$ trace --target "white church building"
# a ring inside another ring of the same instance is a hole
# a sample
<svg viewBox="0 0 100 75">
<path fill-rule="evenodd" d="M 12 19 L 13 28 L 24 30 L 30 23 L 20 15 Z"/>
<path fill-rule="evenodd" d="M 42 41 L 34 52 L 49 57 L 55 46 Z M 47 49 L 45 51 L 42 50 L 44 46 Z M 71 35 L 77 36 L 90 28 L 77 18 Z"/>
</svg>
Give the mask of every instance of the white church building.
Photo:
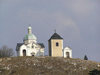
<svg viewBox="0 0 100 75">
<path fill-rule="evenodd" d="M 44 47 L 43 43 L 37 43 L 37 39 L 35 35 L 33 34 L 32 33 L 32 29 L 29 25 L 28 30 L 28 34 L 24 37 L 23 42 L 24 43 L 17 43 L 16 49 L 17 53 L 17 56 L 44 56 L 44 51 L 45 45 Z"/>
<path fill-rule="evenodd" d="M 16 49 L 17 53 L 17 56 L 44 56 L 44 49 L 45 47 L 43 43 L 37 43 L 37 39 L 35 35 L 33 34 L 32 33 L 32 29 L 29 25 L 28 30 L 28 34 L 24 37 L 23 42 L 24 43 L 17 43 Z M 63 48 L 63 39 L 60 35 L 55 32 L 48 41 L 49 52 L 49 56 L 56 57 L 73 58 L 72 57 L 72 49 L 68 47 Z"/>
</svg>

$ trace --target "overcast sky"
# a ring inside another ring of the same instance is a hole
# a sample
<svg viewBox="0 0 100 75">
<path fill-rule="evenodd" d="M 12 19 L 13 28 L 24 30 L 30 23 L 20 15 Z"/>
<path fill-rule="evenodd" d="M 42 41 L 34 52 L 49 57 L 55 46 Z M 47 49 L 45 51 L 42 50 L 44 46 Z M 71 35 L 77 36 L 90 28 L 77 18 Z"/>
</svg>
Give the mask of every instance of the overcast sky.
<svg viewBox="0 0 100 75">
<path fill-rule="evenodd" d="M 93 61 L 97 61 L 100 62 L 100 21 L 100 0 L 0 0 L 0 47 L 4 46 L 2 45 L 6 45 L 9 47 L 14 49 L 15 51 L 17 43 L 23 43 L 23 39 L 26 34 L 28 33 L 27 29 L 29 25 L 30 24 L 32 28 L 32 32 L 37 38 L 38 43 L 43 43 L 45 46 L 45 53 L 47 56 L 48 52 L 48 41 L 50 37 L 54 34 L 54 30 L 56 29 L 56 31 L 63 39 L 64 37 L 64 48 L 67 46 L 71 48 L 72 48 L 73 56 L 73 58 L 78 58 L 83 59 L 85 54 L 86 56 L 87 54 L 88 59 Z"/>
</svg>

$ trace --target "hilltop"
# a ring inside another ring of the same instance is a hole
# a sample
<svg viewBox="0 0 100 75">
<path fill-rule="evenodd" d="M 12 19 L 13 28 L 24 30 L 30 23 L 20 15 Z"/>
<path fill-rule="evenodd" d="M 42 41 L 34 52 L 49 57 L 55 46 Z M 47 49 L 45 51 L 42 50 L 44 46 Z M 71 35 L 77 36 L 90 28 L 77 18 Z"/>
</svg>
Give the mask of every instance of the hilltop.
<svg viewBox="0 0 100 75">
<path fill-rule="evenodd" d="M 100 63 L 98 62 L 91 61 L 87 60 L 76 59 L 72 58 L 73 59 L 68 58 L 54 57 L 8 57 L 6 58 L 0 58 L 0 75 L 88 75 L 89 71 L 95 69 L 99 69 L 100 71 Z"/>
</svg>

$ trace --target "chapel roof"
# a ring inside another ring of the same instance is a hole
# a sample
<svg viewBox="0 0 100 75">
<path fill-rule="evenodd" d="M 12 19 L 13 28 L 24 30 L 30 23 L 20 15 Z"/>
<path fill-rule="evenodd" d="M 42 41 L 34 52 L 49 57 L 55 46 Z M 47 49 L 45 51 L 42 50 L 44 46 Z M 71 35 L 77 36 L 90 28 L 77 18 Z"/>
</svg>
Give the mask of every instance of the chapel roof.
<svg viewBox="0 0 100 75">
<path fill-rule="evenodd" d="M 60 35 L 55 32 L 51 37 L 49 40 L 54 39 L 63 39 Z"/>
<path fill-rule="evenodd" d="M 45 48 L 44 44 L 42 43 L 37 43 L 43 48 Z"/>
<path fill-rule="evenodd" d="M 24 44 L 22 43 L 17 43 L 16 49 L 18 52 L 19 48 Z"/>
<path fill-rule="evenodd" d="M 63 49 L 72 49 L 70 47 L 66 47 Z"/>
<path fill-rule="evenodd" d="M 27 34 L 24 38 L 24 40 L 36 40 L 37 39 L 35 35 L 33 34 Z"/>
<path fill-rule="evenodd" d="M 28 33 L 24 38 L 23 40 L 37 40 L 36 36 L 33 34 L 32 33 L 32 27 L 29 26 L 28 29 Z"/>
</svg>

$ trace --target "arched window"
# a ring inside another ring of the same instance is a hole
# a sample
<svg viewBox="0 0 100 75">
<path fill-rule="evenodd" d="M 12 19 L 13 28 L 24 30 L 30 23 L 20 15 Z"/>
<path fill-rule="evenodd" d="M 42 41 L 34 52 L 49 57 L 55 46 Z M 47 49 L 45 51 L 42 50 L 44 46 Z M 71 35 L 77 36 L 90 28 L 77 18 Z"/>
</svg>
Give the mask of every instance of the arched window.
<svg viewBox="0 0 100 75">
<path fill-rule="evenodd" d="M 59 46 L 59 44 L 60 43 L 56 42 L 56 46 Z"/>
<path fill-rule="evenodd" d="M 66 57 L 69 58 L 71 57 L 69 55 L 71 54 L 68 52 L 66 52 Z"/>
<path fill-rule="evenodd" d="M 23 52 L 23 56 L 26 56 L 26 50 L 24 48 Z"/>
</svg>

